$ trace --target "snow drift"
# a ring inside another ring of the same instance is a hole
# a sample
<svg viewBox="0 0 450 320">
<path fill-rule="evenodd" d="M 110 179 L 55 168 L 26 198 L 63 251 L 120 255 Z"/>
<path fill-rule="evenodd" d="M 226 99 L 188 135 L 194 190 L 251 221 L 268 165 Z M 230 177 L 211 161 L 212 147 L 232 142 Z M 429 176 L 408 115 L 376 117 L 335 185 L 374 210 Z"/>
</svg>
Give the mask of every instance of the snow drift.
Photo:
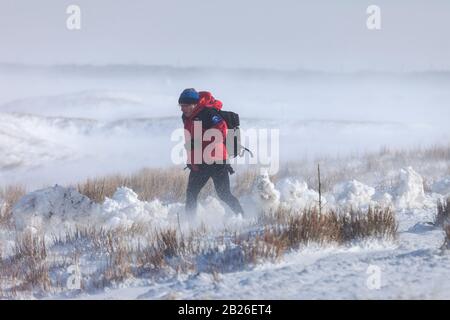
<svg viewBox="0 0 450 320">
<path fill-rule="evenodd" d="M 28 229 L 37 230 L 45 229 L 54 227 L 56 230 L 63 225 L 71 224 L 88 219 L 96 209 L 97 205 L 87 197 L 77 192 L 75 188 L 67 188 L 57 185 L 53 187 L 39 190 L 26 194 L 13 206 L 12 211 L 16 226 L 18 230 L 24 230 Z"/>
<path fill-rule="evenodd" d="M 58 185 L 28 193 L 13 208 L 13 215 L 17 229 L 22 231 L 28 229 L 49 231 L 62 229 L 80 225 L 108 228 L 130 227 L 134 224 L 141 224 L 151 228 L 158 228 L 176 226 L 178 215 L 185 222 L 192 226 L 198 226 L 203 223 L 212 228 L 220 228 L 227 224 L 237 226 L 244 224 L 260 214 L 275 212 L 279 207 L 300 212 L 305 209 L 318 206 L 319 194 L 314 190 L 310 189 L 304 180 L 292 178 L 283 179 L 275 185 L 270 179 L 269 174 L 265 172 L 256 178 L 251 198 L 243 201 L 245 211 L 256 211 L 256 216 L 237 217 L 221 202 L 217 198 L 210 196 L 200 203 L 196 219 L 185 219 L 183 203 L 163 203 L 157 199 L 150 201 L 141 201 L 133 190 L 126 187 L 119 187 L 112 197 L 107 199 L 101 204 L 95 203 L 73 188 L 66 188 Z M 337 184 L 330 193 L 323 194 L 322 203 L 327 208 L 366 209 L 370 206 L 394 206 L 396 210 L 401 211 L 436 206 L 437 194 L 425 194 L 423 187 L 423 178 L 410 167 L 400 170 L 398 185 L 394 187 L 390 193 L 377 192 L 375 188 L 354 180 Z"/>
</svg>

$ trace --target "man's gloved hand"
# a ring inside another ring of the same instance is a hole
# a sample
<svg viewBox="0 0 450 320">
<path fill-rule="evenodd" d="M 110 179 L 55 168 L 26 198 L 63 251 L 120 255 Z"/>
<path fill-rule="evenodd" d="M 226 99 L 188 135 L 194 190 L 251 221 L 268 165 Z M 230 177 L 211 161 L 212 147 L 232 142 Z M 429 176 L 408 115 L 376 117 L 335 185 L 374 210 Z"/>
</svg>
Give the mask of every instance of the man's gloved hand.
<svg viewBox="0 0 450 320">
<path fill-rule="evenodd" d="M 199 167 L 196 165 L 191 164 L 187 164 L 187 167 L 192 171 L 199 171 Z"/>
<path fill-rule="evenodd" d="M 233 175 L 235 172 L 233 168 L 232 168 L 230 164 L 226 164 L 226 168 L 230 175 Z"/>
</svg>

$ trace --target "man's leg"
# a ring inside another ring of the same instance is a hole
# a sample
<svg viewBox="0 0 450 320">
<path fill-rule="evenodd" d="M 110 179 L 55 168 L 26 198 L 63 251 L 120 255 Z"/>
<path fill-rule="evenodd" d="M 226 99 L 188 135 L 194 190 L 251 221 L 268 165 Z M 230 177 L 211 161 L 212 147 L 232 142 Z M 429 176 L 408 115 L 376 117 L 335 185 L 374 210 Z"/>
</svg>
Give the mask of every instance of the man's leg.
<svg viewBox="0 0 450 320">
<path fill-rule="evenodd" d="M 199 194 L 201 190 L 205 185 L 210 177 L 208 172 L 203 170 L 204 171 L 191 171 L 189 176 L 186 194 L 186 205 L 185 209 L 187 214 L 192 215 L 196 215 L 197 203 L 197 199 Z"/>
<path fill-rule="evenodd" d="M 212 168 L 214 170 L 211 175 L 213 180 L 216 191 L 220 199 L 226 203 L 233 211 L 234 213 L 239 214 L 239 213 L 244 214 L 243 210 L 239 201 L 231 192 L 230 187 L 230 182 L 228 168 L 224 165 L 219 164 Z"/>
</svg>

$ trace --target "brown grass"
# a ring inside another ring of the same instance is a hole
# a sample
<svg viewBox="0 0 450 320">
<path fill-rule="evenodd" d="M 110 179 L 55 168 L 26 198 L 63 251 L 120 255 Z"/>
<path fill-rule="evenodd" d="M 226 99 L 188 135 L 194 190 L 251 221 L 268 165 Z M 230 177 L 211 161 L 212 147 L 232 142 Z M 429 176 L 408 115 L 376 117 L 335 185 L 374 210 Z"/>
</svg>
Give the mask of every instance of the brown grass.
<svg viewBox="0 0 450 320">
<path fill-rule="evenodd" d="M 129 176 L 119 175 L 106 176 L 101 178 L 87 179 L 84 183 L 78 184 L 78 191 L 93 200 L 100 203 L 104 201 L 106 197 L 111 197 L 118 187 L 128 187 L 138 194 L 140 199 L 146 201 L 153 200 L 157 198 L 163 201 L 184 201 L 185 197 L 185 190 L 187 183 L 187 177 L 188 173 L 179 168 L 159 169 L 149 169 L 147 168 Z M 211 190 L 205 190 L 205 192 L 210 192 Z M 211 189 L 211 185 L 206 187 Z"/>
<path fill-rule="evenodd" d="M 160 170 L 158 169 L 144 169 L 130 176 L 119 175 L 115 175 L 92 179 L 88 179 L 84 183 L 78 184 L 78 191 L 96 202 L 103 202 L 106 197 L 112 197 L 117 188 L 124 186 L 133 189 L 139 196 L 141 200 L 152 200 L 156 198 L 163 200 L 180 200 L 183 188 L 185 188 L 186 178 L 183 170 L 171 169 Z"/>
<path fill-rule="evenodd" d="M 11 226 L 12 222 L 12 208 L 17 201 L 25 194 L 25 187 L 17 185 L 15 186 L 8 186 L 0 189 L 0 226 L 2 225 Z"/>
<path fill-rule="evenodd" d="M 262 234 L 252 237 L 248 235 L 247 239 L 243 240 L 244 239 L 238 237 L 235 239 L 235 243 L 242 248 L 243 254 L 243 259 L 242 264 L 245 265 L 252 264 L 254 265 L 262 261 L 276 261 L 280 259 L 287 249 L 287 246 L 284 238 L 280 236 L 270 228 L 267 228 Z"/>
<path fill-rule="evenodd" d="M 275 238 L 277 243 L 285 246 L 285 248 L 295 248 L 302 244 L 314 243 L 323 244 L 335 242 L 341 244 L 355 240 L 359 240 L 367 238 L 374 238 L 395 239 L 398 227 L 395 217 L 395 213 L 389 208 L 370 208 L 365 212 L 352 210 L 348 213 L 339 213 L 333 210 L 320 214 L 318 208 L 311 208 L 301 212 L 289 211 L 281 209 L 265 218 L 272 222 L 273 227 L 268 231 L 271 238 Z"/>
<path fill-rule="evenodd" d="M 34 235 L 27 233 L 16 239 L 15 255 L 13 257 L 1 260 L 0 265 L 0 273 L 2 281 L 9 280 L 10 286 L 9 294 L 14 295 L 21 291 L 39 291 L 46 292 L 50 287 L 49 266 L 47 260 L 47 249 L 44 240 L 42 236 Z"/>
<path fill-rule="evenodd" d="M 85 182 L 78 184 L 78 191 L 96 202 L 100 203 L 104 201 L 106 197 L 111 197 L 118 187 L 128 187 L 138 194 L 140 200 L 148 201 L 159 199 L 163 201 L 181 202 L 185 201 L 187 181 L 189 170 L 184 171 L 180 168 L 156 169 L 150 169 L 146 168 L 132 175 L 127 176 L 121 175 L 114 175 L 92 179 L 87 179 Z M 249 194 L 253 188 L 253 184 L 257 176 L 257 170 L 248 170 L 236 174 L 236 180 L 233 186 L 233 192 L 237 195 Z M 200 199 L 204 199 L 209 195 L 214 193 L 214 187 L 211 179 L 202 190 L 199 196 Z"/>
</svg>

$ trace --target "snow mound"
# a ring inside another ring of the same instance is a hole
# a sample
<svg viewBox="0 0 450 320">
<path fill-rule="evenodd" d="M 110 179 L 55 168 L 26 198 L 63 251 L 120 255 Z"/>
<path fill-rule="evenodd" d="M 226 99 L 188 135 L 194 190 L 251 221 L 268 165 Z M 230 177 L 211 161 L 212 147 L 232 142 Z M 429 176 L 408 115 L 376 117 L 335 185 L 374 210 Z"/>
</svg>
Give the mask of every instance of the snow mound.
<svg viewBox="0 0 450 320">
<path fill-rule="evenodd" d="M 390 194 L 388 193 L 378 192 L 373 196 L 372 200 L 376 202 L 377 204 L 378 205 L 382 207 L 393 207 L 394 201 L 394 197 Z"/>
<path fill-rule="evenodd" d="M 416 209 L 423 208 L 426 200 L 425 194 L 424 190 L 423 179 L 412 167 L 408 167 L 401 170 L 400 173 L 400 181 L 395 191 L 396 195 L 395 204 L 398 209 Z"/>
<path fill-rule="evenodd" d="M 433 192 L 446 196 L 450 196 L 450 176 L 449 176 L 447 177 L 446 177 L 433 183 L 431 187 L 432 192 Z"/>
<path fill-rule="evenodd" d="M 169 206 L 164 205 L 157 199 L 150 202 L 140 201 L 137 194 L 129 188 L 125 187 L 121 187 L 117 189 L 112 198 L 106 198 L 104 202 L 101 206 L 101 215 L 103 219 L 102 223 L 107 227 L 113 228 L 120 227 L 129 227 L 136 223 L 147 223 L 151 226 L 157 226 L 159 227 L 166 222 L 169 214 Z"/>
<path fill-rule="evenodd" d="M 12 213 L 18 230 L 22 231 L 28 228 L 35 230 L 46 229 L 53 226 L 57 226 L 61 224 L 72 223 L 83 220 L 89 217 L 96 208 L 97 205 L 87 197 L 80 194 L 74 187 L 67 188 L 57 185 L 29 193 L 24 196 L 16 203 L 12 209 Z"/>
<path fill-rule="evenodd" d="M 86 196 L 82 195 L 74 188 L 67 188 L 58 185 L 32 192 L 22 197 L 13 208 L 13 216 L 18 230 L 23 231 L 27 230 L 34 231 L 38 230 L 59 232 L 75 226 L 93 226 L 101 228 L 108 228 L 129 227 L 136 223 L 144 223 L 151 227 L 161 227 L 166 223 L 170 212 L 175 209 L 176 205 L 164 205 L 158 200 L 148 202 L 139 200 L 137 194 L 131 189 L 124 187 L 119 187 L 111 198 L 106 198 L 103 204 L 96 204 Z"/>
<path fill-rule="evenodd" d="M 265 173 L 258 177 L 255 184 L 255 189 L 254 199 L 259 209 L 263 212 L 271 212 L 280 206 L 287 209 L 302 210 L 319 205 L 319 194 L 315 190 L 309 189 L 306 182 L 290 178 L 281 180 L 276 186 L 270 181 L 268 174 Z M 378 191 L 374 188 L 356 180 L 352 180 L 338 184 L 334 187 L 331 193 L 326 193 L 322 195 L 322 204 L 330 208 L 340 207 L 367 210 L 370 205 L 372 207 L 381 206 L 385 207 L 393 205 L 393 196 L 387 193 Z"/>
<path fill-rule="evenodd" d="M 307 184 L 305 181 L 301 181 L 294 179 L 288 178 L 284 179 L 277 184 L 277 187 L 281 195 L 280 199 L 284 205 L 294 209 L 304 210 L 303 209 L 312 207 L 318 204 L 319 200 L 319 195 L 316 191 L 309 189 Z"/>
<path fill-rule="evenodd" d="M 377 204 L 373 199 L 376 193 L 375 188 L 371 187 L 360 182 L 356 180 L 349 181 L 339 184 L 334 187 L 333 191 L 335 199 L 337 205 L 358 209 L 362 209 L 367 208 L 370 206 L 374 206 Z"/>
<path fill-rule="evenodd" d="M 151 230 L 160 229 L 176 225 L 178 216 L 182 219 L 186 220 L 184 209 L 184 204 L 180 203 L 163 204 L 160 200 L 144 201 L 139 200 L 138 196 L 132 189 L 125 187 L 119 187 L 111 198 L 107 197 L 102 204 L 98 204 L 81 194 L 74 188 L 67 188 L 57 185 L 56 186 L 32 192 L 22 197 L 13 209 L 13 215 L 18 231 L 40 232 L 58 234 L 73 230 L 77 227 L 93 227 L 107 229 L 128 228 L 137 223 Z M 217 227 L 243 225 L 243 216 L 236 216 L 232 214 L 227 214 L 226 210 L 219 200 L 210 196 L 198 206 L 197 216 L 193 219 L 189 218 L 187 222 L 189 226 L 197 226 L 205 224 L 212 228 Z"/>
<path fill-rule="evenodd" d="M 279 207 L 280 203 L 280 192 L 276 189 L 274 184 L 270 180 L 267 170 L 260 175 L 256 179 L 254 189 L 254 193 L 253 200 L 255 201 L 257 208 L 261 210 L 264 213 L 268 213 L 275 210 Z"/>
</svg>

